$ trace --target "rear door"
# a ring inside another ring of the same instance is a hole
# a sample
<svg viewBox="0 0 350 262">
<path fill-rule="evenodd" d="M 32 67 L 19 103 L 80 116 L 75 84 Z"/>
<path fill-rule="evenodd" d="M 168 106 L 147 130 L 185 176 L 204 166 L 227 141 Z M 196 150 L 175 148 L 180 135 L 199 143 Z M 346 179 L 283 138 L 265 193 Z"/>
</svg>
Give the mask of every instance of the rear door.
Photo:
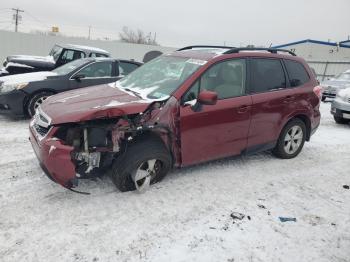
<svg viewBox="0 0 350 262">
<path fill-rule="evenodd" d="M 95 62 L 84 67 L 80 70 L 75 73 L 70 79 L 70 85 L 72 89 L 85 87 L 103 84 L 110 83 L 117 80 L 115 64 L 113 61 L 105 61 L 101 62 Z M 85 77 L 78 80 L 74 79 L 75 75 L 81 75 Z"/>
<path fill-rule="evenodd" d="M 246 148 L 250 119 L 250 108 L 252 104 L 251 96 L 246 94 L 246 59 L 233 59 L 218 63 L 207 70 L 194 84 L 183 97 L 180 109 L 181 149 L 182 159 L 182 165 L 188 165 L 229 156 L 238 154 Z M 217 105 L 202 105 L 198 108 L 192 106 L 189 104 L 195 104 L 198 93 L 203 90 L 217 91 L 218 97 Z"/>
<path fill-rule="evenodd" d="M 294 107 L 295 96 L 289 86 L 283 63 L 280 59 L 260 58 L 253 58 L 249 60 L 249 66 L 251 79 L 249 88 L 252 96 L 251 123 L 248 138 L 248 150 L 261 148 L 272 146 L 278 138 L 281 126 L 286 115 L 289 115 L 292 111 Z"/>
</svg>

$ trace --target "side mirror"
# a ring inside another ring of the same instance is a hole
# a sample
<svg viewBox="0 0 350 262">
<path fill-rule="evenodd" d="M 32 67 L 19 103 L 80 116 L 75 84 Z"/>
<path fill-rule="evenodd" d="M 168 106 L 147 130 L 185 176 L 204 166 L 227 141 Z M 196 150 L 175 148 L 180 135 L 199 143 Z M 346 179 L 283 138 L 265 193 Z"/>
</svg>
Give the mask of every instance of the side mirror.
<svg viewBox="0 0 350 262">
<path fill-rule="evenodd" d="M 205 90 L 205 91 L 200 92 L 198 98 L 197 102 L 203 105 L 215 105 L 217 102 L 218 97 L 216 92 L 210 91 Z"/>
<path fill-rule="evenodd" d="M 85 78 L 85 75 L 81 74 L 76 74 L 78 75 L 75 75 L 71 78 L 77 81 L 81 81 L 81 79 Z"/>
</svg>

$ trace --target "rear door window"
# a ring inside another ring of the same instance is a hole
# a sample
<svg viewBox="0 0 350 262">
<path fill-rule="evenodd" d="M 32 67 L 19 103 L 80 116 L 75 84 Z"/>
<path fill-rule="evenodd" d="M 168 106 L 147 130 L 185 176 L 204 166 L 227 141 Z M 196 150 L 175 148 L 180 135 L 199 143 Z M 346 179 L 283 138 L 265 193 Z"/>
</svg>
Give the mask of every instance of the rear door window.
<svg viewBox="0 0 350 262">
<path fill-rule="evenodd" d="M 131 63 L 120 61 L 119 64 L 119 74 L 122 75 L 127 75 L 133 71 L 137 68 L 138 68 L 138 65 L 137 65 L 133 63 Z"/>
<path fill-rule="evenodd" d="M 92 58 L 99 57 L 109 57 L 107 55 L 99 53 L 96 53 L 92 52 L 91 54 L 90 52 L 90 57 L 94 57 Z"/>
<path fill-rule="evenodd" d="M 84 75 L 85 77 L 86 78 L 94 78 L 111 77 L 112 75 L 112 62 L 96 62 L 85 67 L 77 73 L 75 74 Z"/>
<path fill-rule="evenodd" d="M 300 63 L 295 61 L 289 60 L 284 60 L 288 74 L 291 86 L 294 87 L 300 86 L 308 82 L 310 78 L 304 66 Z"/>
<path fill-rule="evenodd" d="M 277 59 L 253 58 L 255 59 L 251 59 L 250 65 L 251 73 L 251 93 L 260 93 L 275 90 L 281 89 L 286 87 L 286 79 L 284 71 L 282 65 L 281 60 Z"/>
<path fill-rule="evenodd" d="M 74 50 L 70 50 L 66 49 L 62 55 L 61 60 L 65 63 L 67 63 L 77 59 L 80 59 L 85 57 L 85 54 L 83 52 Z"/>
</svg>

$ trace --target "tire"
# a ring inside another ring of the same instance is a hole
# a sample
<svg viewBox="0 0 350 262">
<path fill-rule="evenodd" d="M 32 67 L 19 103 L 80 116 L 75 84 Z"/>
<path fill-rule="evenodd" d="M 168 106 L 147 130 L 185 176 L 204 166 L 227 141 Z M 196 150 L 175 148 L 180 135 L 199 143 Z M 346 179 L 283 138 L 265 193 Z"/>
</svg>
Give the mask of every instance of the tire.
<svg viewBox="0 0 350 262">
<path fill-rule="evenodd" d="M 350 122 L 350 120 L 345 119 L 341 117 L 335 116 L 334 115 L 334 119 L 337 124 L 346 124 Z"/>
<path fill-rule="evenodd" d="M 111 176 L 113 182 L 120 191 L 124 192 L 138 190 L 143 191 L 136 187 L 136 183 L 133 177 L 140 170 L 145 170 L 144 166 L 149 164 L 151 161 L 156 160 L 154 167 L 154 172 L 149 175 L 150 179 L 149 184 L 153 184 L 161 181 L 171 169 L 172 165 L 172 159 L 169 152 L 160 139 L 151 137 L 147 137 L 128 145 L 126 152 L 115 160 L 112 167 Z"/>
<path fill-rule="evenodd" d="M 326 98 L 325 96 L 322 96 L 321 101 L 324 102 L 325 102 Z"/>
<path fill-rule="evenodd" d="M 28 102 L 26 108 L 27 113 L 29 117 L 33 117 L 37 108 L 45 99 L 54 94 L 55 93 L 49 92 L 40 92 L 31 97 Z"/>
<path fill-rule="evenodd" d="M 281 133 L 278 140 L 277 144 L 272 152 L 276 157 L 284 159 L 290 159 L 295 157 L 299 154 L 302 149 L 306 139 L 306 127 L 304 122 L 298 118 L 294 118 L 286 124 Z M 296 129 L 297 132 L 293 134 Z M 293 145 L 295 146 L 293 149 Z M 299 139 L 300 136 L 300 141 Z"/>
</svg>

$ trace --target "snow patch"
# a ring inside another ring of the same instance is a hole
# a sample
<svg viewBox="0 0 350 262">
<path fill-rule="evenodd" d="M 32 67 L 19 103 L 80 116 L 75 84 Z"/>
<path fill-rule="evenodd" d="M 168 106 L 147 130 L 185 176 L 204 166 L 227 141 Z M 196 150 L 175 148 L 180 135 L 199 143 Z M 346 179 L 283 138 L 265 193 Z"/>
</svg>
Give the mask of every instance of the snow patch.
<svg viewBox="0 0 350 262">
<path fill-rule="evenodd" d="M 78 49 L 90 50 L 95 52 L 102 53 L 107 53 L 107 54 L 109 53 L 105 50 L 99 48 L 86 46 L 82 45 L 79 45 L 72 44 L 68 45 L 72 47 L 74 48 L 74 47 Z"/>
<path fill-rule="evenodd" d="M 55 149 L 56 151 L 56 147 L 52 145 L 49 150 L 49 155 L 51 155 L 51 154 Z"/>
<path fill-rule="evenodd" d="M 38 56 L 22 55 L 13 55 L 15 56 L 10 56 L 10 60 L 12 58 L 16 59 L 31 60 L 42 62 L 55 63 L 53 56 Z"/>
<path fill-rule="evenodd" d="M 23 64 L 12 62 L 10 62 L 6 64 L 6 69 L 5 67 L 6 71 L 9 67 L 15 67 L 24 68 L 33 69 L 34 67 Z"/>
<path fill-rule="evenodd" d="M 138 100 L 126 102 L 121 102 L 114 100 L 110 101 L 108 104 L 104 105 L 101 105 L 93 107 L 93 109 L 97 109 L 109 107 L 114 107 L 121 106 L 126 104 L 135 103 L 143 103 L 147 104 L 151 102 L 148 100 Z"/>
<path fill-rule="evenodd" d="M 80 94 L 75 95 L 64 97 L 64 98 L 53 101 L 53 103 L 63 103 L 67 102 L 67 101 L 72 99 L 75 98 L 89 94 L 87 93 L 82 93 Z"/>
<path fill-rule="evenodd" d="M 350 88 L 345 88 L 347 89 L 343 89 L 338 92 L 339 95 L 344 96 L 348 98 L 350 98 Z"/>
</svg>

